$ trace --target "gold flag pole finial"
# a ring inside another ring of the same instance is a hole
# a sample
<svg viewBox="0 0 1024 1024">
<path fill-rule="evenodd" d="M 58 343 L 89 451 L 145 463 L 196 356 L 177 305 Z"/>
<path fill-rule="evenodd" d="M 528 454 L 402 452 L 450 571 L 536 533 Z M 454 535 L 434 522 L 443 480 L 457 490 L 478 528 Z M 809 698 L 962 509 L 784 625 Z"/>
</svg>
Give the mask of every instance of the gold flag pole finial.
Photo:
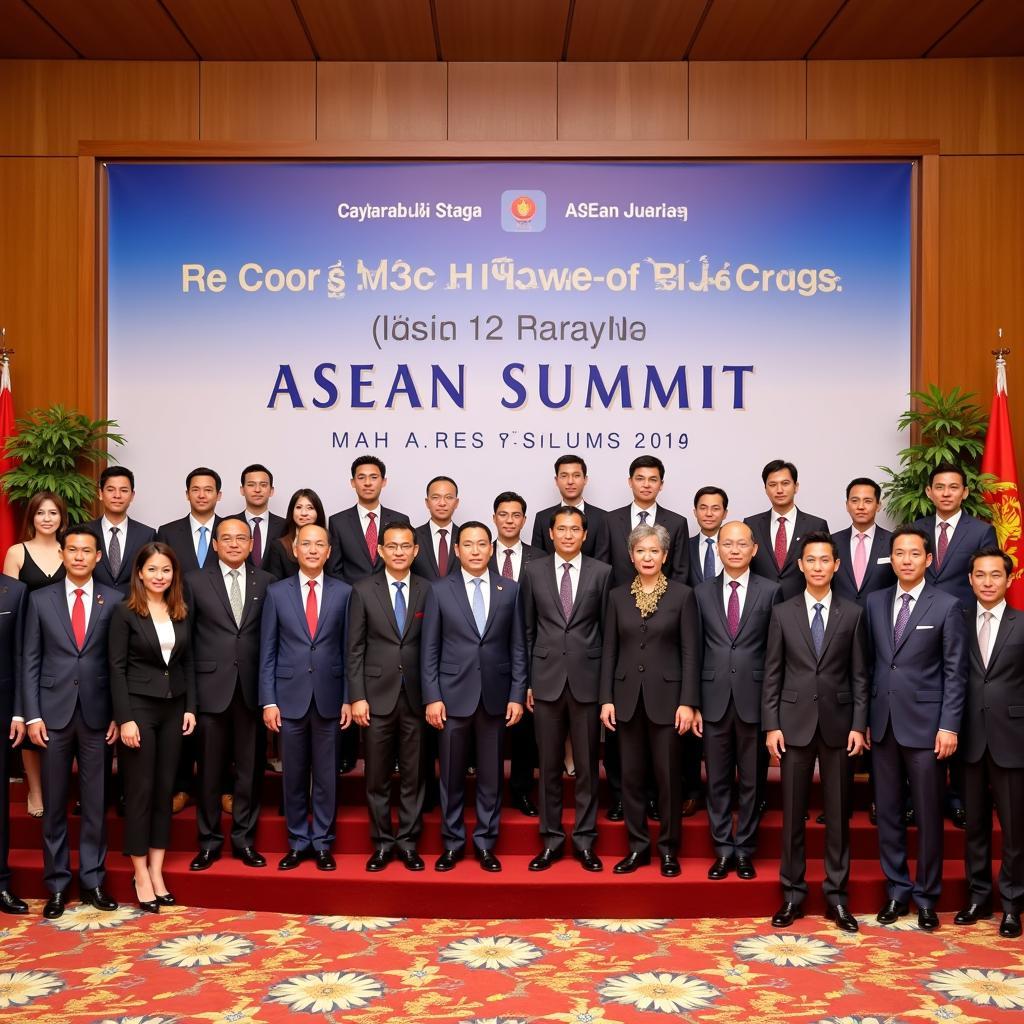
<svg viewBox="0 0 1024 1024">
<path fill-rule="evenodd" d="M 992 350 L 992 354 L 996 357 L 997 366 L 1001 366 L 1005 365 L 1005 356 L 1010 354 L 1011 350 L 1002 344 L 1003 336 L 1003 330 L 1001 327 L 997 329 L 997 338 L 999 346 L 996 350 Z"/>
<path fill-rule="evenodd" d="M 9 357 L 14 354 L 15 350 L 6 346 L 6 327 L 0 327 L 0 364 L 6 365 L 9 361 Z"/>
</svg>

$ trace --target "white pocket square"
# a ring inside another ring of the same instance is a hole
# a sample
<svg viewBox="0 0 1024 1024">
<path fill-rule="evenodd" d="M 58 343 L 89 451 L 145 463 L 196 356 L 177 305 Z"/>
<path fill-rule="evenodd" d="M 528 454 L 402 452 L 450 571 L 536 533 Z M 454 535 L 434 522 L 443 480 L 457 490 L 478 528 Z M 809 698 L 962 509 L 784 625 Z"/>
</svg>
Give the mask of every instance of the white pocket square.
<svg viewBox="0 0 1024 1024">
<path fill-rule="evenodd" d="M 877 559 L 876 564 L 890 564 L 892 559 L 888 556 L 884 556 Z"/>
<path fill-rule="evenodd" d="M 926 630 L 935 629 L 934 625 L 917 625 L 915 628 L 918 630 Z"/>
<path fill-rule="evenodd" d="M 0 611 L 0 615 L 9 615 L 13 613 L 9 610 L 5 611 Z"/>
</svg>

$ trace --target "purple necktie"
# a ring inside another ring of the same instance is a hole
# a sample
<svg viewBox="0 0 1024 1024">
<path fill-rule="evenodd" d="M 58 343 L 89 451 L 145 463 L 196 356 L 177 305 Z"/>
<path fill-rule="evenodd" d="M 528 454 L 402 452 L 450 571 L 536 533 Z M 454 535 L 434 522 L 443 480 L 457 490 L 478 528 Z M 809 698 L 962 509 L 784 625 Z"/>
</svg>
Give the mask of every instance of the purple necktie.
<svg viewBox="0 0 1024 1024">
<path fill-rule="evenodd" d="M 506 578 L 513 579 L 513 571 L 512 558 L 513 550 L 506 548 L 504 551 L 504 559 L 501 572 L 501 575 Z"/>
<path fill-rule="evenodd" d="M 738 590 L 740 585 L 738 581 L 732 580 L 729 584 L 732 591 L 729 597 L 727 611 L 727 627 L 731 638 L 735 639 L 738 633 L 740 620 L 740 612 L 738 594 Z"/>
<path fill-rule="evenodd" d="M 774 557 L 779 572 L 782 572 L 784 567 L 788 550 L 785 518 L 779 516 L 778 521 L 778 527 L 774 544 Z"/>
<path fill-rule="evenodd" d="M 936 570 L 941 569 L 948 548 L 949 540 L 948 532 L 949 528 L 948 521 L 939 523 L 940 533 L 935 560 Z"/>
<path fill-rule="evenodd" d="M 900 643 L 910 618 L 910 605 L 912 597 L 907 592 L 901 595 L 902 606 L 899 610 L 895 623 L 894 632 L 894 647 L 897 647 Z"/>
<path fill-rule="evenodd" d="M 567 562 L 563 564 L 563 573 L 560 586 L 560 596 L 563 613 L 567 623 L 571 616 L 573 604 L 572 589 L 571 579 L 569 573 L 571 568 L 571 564 Z"/>
<path fill-rule="evenodd" d="M 253 519 L 252 545 L 252 556 L 254 564 L 258 567 L 262 564 L 262 550 L 261 517 L 257 517 Z"/>
<path fill-rule="evenodd" d="M 439 537 L 437 563 L 438 561 L 438 571 L 440 577 L 446 577 L 448 570 L 448 565 L 449 551 L 447 541 L 447 530 L 443 529 L 438 531 Z"/>
</svg>

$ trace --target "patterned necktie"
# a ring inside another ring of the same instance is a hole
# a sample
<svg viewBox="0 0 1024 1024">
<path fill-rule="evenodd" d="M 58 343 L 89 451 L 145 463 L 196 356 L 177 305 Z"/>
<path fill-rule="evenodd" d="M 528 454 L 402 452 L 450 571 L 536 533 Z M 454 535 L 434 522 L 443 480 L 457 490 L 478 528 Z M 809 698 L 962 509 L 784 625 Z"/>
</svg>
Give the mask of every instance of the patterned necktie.
<svg viewBox="0 0 1024 1024">
<path fill-rule="evenodd" d="M 255 517 L 253 521 L 252 544 L 252 558 L 255 565 L 258 567 L 262 564 L 262 538 L 261 527 L 262 517 Z"/>
<path fill-rule="evenodd" d="M 228 574 L 231 578 L 231 582 L 229 590 L 229 603 L 237 626 L 240 626 L 243 612 L 243 601 L 239 581 L 239 571 L 236 569 L 231 569 Z"/>
<path fill-rule="evenodd" d="M 787 543 L 786 524 L 785 518 L 779 516 L 778 521 L 778 527 L 774 543 L 774 556 L 778 571 L 780 572 L 784 569 L 788 547 Z"/>
<path fill-rule="evenodd" d="M 511 579 L 513 578 L 513 571 L 512 558 L 513 550 L 508 548 L 504 549 L 504 559 L 501 574 L 503 577 Z"/>
<path fill-rule="evenodd" d="M 815 650 L 816 655 L 820 658 L 821 652 L 823 647 L 825 634 L 825 627 L 822 615 L 822 611 L 825 605 L 819 602 L 814 604 L 814 615 L 810 627 L 811 635 Z"/>
<path fill-rule="evenodd" d="M 990 610 L 983 612 L 983 622 L 978 634 L 978 641 L 983 664 L 987 669 L 990 655 L 991 621 L 994 616 Z"/>
<path fill-rule="evenodd" d="M 110 539 L 108 547 L 108 560 L 111 577 L 115 579 L 118 575 L 121 567 L 122 559 L 122 553 L 120 541 L 118 535 L 120 531 L 120 527 L 112 526 L 110 530 Z"/>
<path fill-rule="evenodd" d="M 854 553 L 853 565 L 853 569 L 856 586 L 858 591 L 861 589 L 866 571 L 867 557 L 866 534 L 862 533 L 858 533 L 856 538 L 858 543 Z"/>
<path fill-rule="evenodd" d="M 471 581 L 476 588 L 473 595 L 472 606 L 472 610 L 478 633 L 482 638 L 486 625 L 486 615 L 483 596 L 481 588 L 483 580 L 480 578 L 473 578 Z"/>
<path fill-rule="evenodd" d="M 647 525 L 647 520 L 649 516 L 649 512 L 645 510 L 641 510 L 638 514 L 639 520 L 640 520 L 639 525 Z"/>
<path fill-rule="evenodd" d="M 735 639 L 738 633 L 740 620 L 740 612 L 738 594 L 740 583 L 734 580 L 729 583 L 732 592 L 729 597 L 727 611 L 727 627 L 731 638 Z"/>
<path fill-rule="evenodd" d="M 706 538 L 706 550 L 703 569 L 703 578 L 706 580 L 715 577 L 715 565 L 714 542 L 714 538 Z"/>
<path fill-rule="evenodd" d="M 935 561 L 936 569 L 941 569 L 949 544 L 949 522 L 942 522 L 939 524 L 940 532 L 940 536 L 938 542 Z"/>
<path fill-rule="evenodd" d="M 207 535 L 209 531 L 206 526 L 199 526 L 199 540 L 196 554 L 198 566 L 202 568 L 205 563 L 208 551 L 208 540 Z"/>
<path fill-rule="evenodd" d="M 910 618 L 910 606 L 912 597 L 908 592 L 901 595 L 902 606 L 899 610 L 895 623 L 894 630 L 894 647 L 898 646 L 900 643 Z"/>
<path fill-rule="evenodd" d="M 406 602 L 403 591 L 405 584 L 404 582 L 396 582 L 392 584 L 396 589 L 395 603 L 394 608 L 397 626 L 400 635 L 404 632 L 407 610 Z"/>
<path fill-rule="evenodd" d="M 307 625 L 311 638 L 315 636 L 318 622 L 318 611 L 315 590 L 317 584 L 316 581 L 311 580 L 307 582 L 308 592 L 305 609 Z"/>
<path fill-rule="evenodd" d="M 376 513 L 370 512 L 367 515 L 369 522 L 365 535 L 365 539 L 369 554 L 371 564 L 376 564 L 378 556 L 378 532 L 376 524 Z"/>
<path fill-rule="evenodd" d="M 449 552 L 447 540 L 447 529 L 438 530 L 439 537 L 437 561 L 439 574 L 442 578 L 447 575 L 448 569 Z"/>
<path fill-rule="evenodd" d="M 77 647 L 81 650 L 84 646 L 86 629 L 85 614 L 85 609 L 82 597 L 84 593 L 84 589 L 77 589 L 74 591 L 75 597 L 75 601 L 72 609 L 71 618 L 72 627 Z"/>
<path fill-rule="evenodd" d="M 566 562 L 562 565 L 563 573 L 560 585 L 560 596 L 563 614 L 567 622 L 571 617 L 573 605 L 572 585 L 570 575 L 570 571 L 572 567 L 570 563 Z"/>
</svg>

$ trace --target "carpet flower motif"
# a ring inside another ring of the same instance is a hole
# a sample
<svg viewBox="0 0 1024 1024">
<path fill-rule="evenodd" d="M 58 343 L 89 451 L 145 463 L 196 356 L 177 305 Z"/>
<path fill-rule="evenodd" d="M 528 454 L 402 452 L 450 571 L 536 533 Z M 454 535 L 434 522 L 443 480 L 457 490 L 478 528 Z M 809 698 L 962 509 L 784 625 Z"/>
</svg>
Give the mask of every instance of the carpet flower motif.
<svg viewBox="0 0 1024 1024">
<path fill-rule="evenodd" d="M 525 1018 L 500 1016 L 498 1017 L 478 1018 L 474 1018 L 466 1020 L 461 1024 L 529 1024 Z"/>
<path fill-rule="evenodd" d="M 51 995 L 64 988 L 64 981 L 58 976 L 49 972 L 35 971 L 0 973 L 0 1009 L 25 1005 L 38 998 Z"/>
<path fill-rule="evenodd" d="M 84 932 L 118 927 L 141 916 L 141 911 L 128 907 L 121 907 L 113 911 L 102 911 L 89 904 L 81 903 L 68 908 L 61 917 L 47 922 L 48 926 L 64 931 Z"/>
<path fill-rule="evenodd" d="M 945 970 L 933 973 L 926 983 L 926 988 L 946 994 L 950 999 L 965 999 L 982 1006 L 993 1006 L 1003 1010 L 1024 1009 L 1024 976 L 1011 974 L 998 970 L 987 970 L 969 968 Z"/>
<path fill-rule="evenodd" d="M 839 949 L 820 940 L 800 935 L 772 935 L 754 936 L 743 939 L 735 944 L 734 951 L 741 958 L 781 966 L 804 967 L 825 965 L 838 955 Z"/>
<path fill-rule="evenodd" d="M 498 970 L 525 966 L 532 961 L 541 958 L 543 954 L 537 946 L 516 938 L 505 936 L 495 936 L 482 938 L 469 938 L 454 942 L 441 950 L 440 959 L 446 962 L 460 962 L 473 969 L 485 969 Z"/>
<path fill-rule="evenodd" d="M 175 1018 L 164 1016 L 125 1016 L 119 1017 L 106 1018 L 93 1023 L 95 1024 L 173 1024 Z"/>
<path fill-rule="evenodd" d="M 165 965 L 186 968 L 227 963 L 234 959 L 252 953 L 255 947 L 250 941 L 239 936 L 223 933 L 191 935 L 169 940 L 150 950 L 147 956 L 162 961 Z"/>
<path fill-rule="evenodd" d="M 272 987 L 268 994 L 268 999 L 290 1007 L 294 1011 L 313 1013 L 324 1013 L 365 1007 L 371 1001 L 382 997 L 384 991 L 381 982 L 369 975 L 358 973 L 325 972 L 290 978 Z"/>
<path fill-rule="evenodd" d="M 870 1015 L 866 1016 L 856 1015 L 848 1015 L 850 1016 L 833 1017 L 823 1018 L 815 1024 L 902 1024 L 897 1019 L 889 1016 L 884 1016 Z"/>
<path fill-rule="evenodd" d="M 389 928 L 405 919 L 400 918 L 366 917 L 325 916 L 321 915 L 310 917 L 311 923 L 325 926 L 336 931 L 365 932 Z"/>
<path fill-rule="evenodd" d="M 680 974 L 648 972 L 610 978 L 598 989 L 599 995 L 606 1001 L 635 1006 L 641 1010 L 651 1010 L 671 1014 L 677 1014 L 687 1010 L 707 1009 L 721 994 L 720 990 L 699 979 Z"/>
<path fill-rule="evenodd" d="M 593 928 L 615 933 L 633 934 L 660 929 L 671 923 L 671 919 L 581 919 L 575 922 L 582 927 Z"/>
</svg>

